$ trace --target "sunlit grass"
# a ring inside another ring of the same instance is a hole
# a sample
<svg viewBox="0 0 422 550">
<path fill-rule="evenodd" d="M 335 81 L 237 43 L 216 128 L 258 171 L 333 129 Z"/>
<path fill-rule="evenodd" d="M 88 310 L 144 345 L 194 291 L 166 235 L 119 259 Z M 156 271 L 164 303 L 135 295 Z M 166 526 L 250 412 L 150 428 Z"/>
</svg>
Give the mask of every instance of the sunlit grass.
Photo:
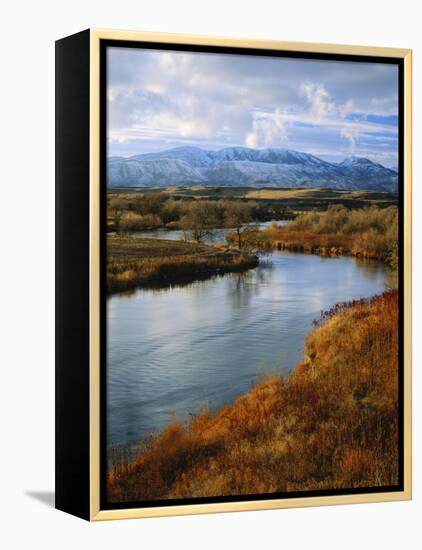
<svg viewBox="0 0 422 550">
<path fill-rule="evenodd" d="M 196 414 L 187 425 L 175 419 L 161 432 L 140 445 L 134 457 L 125 449 L 115 449 L 113 453 L 114 464 L 108 473 L 107 484 L 109 502 L 140 501 L 158 499 L 250 494 L 341 488 L 390 486 L 398 483 L 398 295 L 396 289 L 373 298 L 339 305 L 323 315 L 307 338 L 304 359 L 289 376 L 275 376 L 259 382 L 250 392 L 213 414 L 206 410 Z"/>
<path fill-rule="evenodd" d="M 349 255 L 380 260 L 395 268 L 397 264 L 398 236 L 398 212 L 396 207 L 383 208 L 373 207 L 367 207 L 360 209 L 349 209 L 339 206 L 329 208 L 326 212 L 314 212 L 302 213 L 293 221 L 283 226 L 274 225 L 266 229 L 248 233 L 248 245 L 260 248 L 271 248 L 327 255 Z M 235 235 L 226 237 L 230 243 L 235 241 Z"/>
<path fill-rule="evenodd" d="M 176 241 L 156 239 L 145 239 L 120 235 L 107 237 L 107 291 L 111 293 L 131 289 L 139 286 L 154 285 L 164 286 L 182 281 L 191 281 L 209 275 L 234 271 L 240 271 L 257 265 L 258 261 L 256 256 L 244 254 L 208 245 L 182 241 Z"/>
</svg>

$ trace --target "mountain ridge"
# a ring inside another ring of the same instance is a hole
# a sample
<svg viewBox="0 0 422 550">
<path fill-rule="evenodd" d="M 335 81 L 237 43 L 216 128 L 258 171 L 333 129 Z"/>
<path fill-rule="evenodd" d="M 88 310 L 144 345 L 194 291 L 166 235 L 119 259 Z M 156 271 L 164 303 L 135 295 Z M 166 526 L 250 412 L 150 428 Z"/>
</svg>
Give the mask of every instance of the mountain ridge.
<svg viewBox="0 0 422 550">
<path fill-rule="evenodd" d="M 196 184 L 229 186 L 272 187 L 329 187 L 343 189 L 370 190 L 396 192 L 398 184 L 398 174 L 393 170 L 363 157 L 352 156 L 339 163 L 328 162 L 314 155 L 289 149 L 279 148 L 256 149 L 244 147 L 230 147 L 217 150 L 207 150 L 192 146 L 182 146 L 155 153 L 147 153 L 124 157 L 112 156 L 107 161 L 107 182 L 110 187 L 134 187 L 188 185 Z"/>
</svg>

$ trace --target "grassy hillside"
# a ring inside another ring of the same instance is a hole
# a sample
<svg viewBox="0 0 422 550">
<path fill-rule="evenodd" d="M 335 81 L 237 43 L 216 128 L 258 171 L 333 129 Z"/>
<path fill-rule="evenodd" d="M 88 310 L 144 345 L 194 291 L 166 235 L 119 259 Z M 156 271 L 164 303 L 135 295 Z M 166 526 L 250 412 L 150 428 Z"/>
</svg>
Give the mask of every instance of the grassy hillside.
<svg viewBox="0 0 422 550">
<path fill-rule="evenodd" d="M 160 434 L 151 437 L 146 444 L 140 444 L 137 456 L 128 460 L 129 453 L 122 448 L 114 451 L 114 466 L 108 474 L 108 498 L 111 502 L 296 491 L 393 485 L 398 482 L 398 291 L 390 291 L 374 298 L 336 306 L 324 315 L 307 338 L 305 357 L 290 376 L 269 378 L 259 383 L 248 393 L 214 414 L 204 411 L 193 418 L 187 426 L 174 419 Z"/>
</svg>

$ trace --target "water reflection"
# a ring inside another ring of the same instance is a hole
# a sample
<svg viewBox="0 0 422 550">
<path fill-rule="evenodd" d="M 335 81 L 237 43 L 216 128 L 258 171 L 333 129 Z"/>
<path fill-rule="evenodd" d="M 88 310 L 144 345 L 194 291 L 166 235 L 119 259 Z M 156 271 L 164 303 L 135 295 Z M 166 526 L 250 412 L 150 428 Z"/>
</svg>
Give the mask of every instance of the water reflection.
<svg viewBox="0 0 422 550">
<path fill-rule="evenodd" d="M 132 232 L 131 235 L 135 237 L 153 239 L 178 240 L 189 240 L 189 233 L 181 230 L 154 229 L 156 230 L 147 230 Z M 213 231 L 212 233 L 205 237 L 203 242 L 207 244 L 217 244 L 226 243 L 226 234 L 233 232 L 233 228 L 221 228 Z M 254 228 L 261 229 L 272 226 L 273 221 L 266 221 L 268 222 L 263 222 L 247 224 L 244 226 L 253 226 Z M 286 224 L 286 220 L 276 220 L 277 225 L 281 226 Z"/>
<path fill-rule="evenodd" d="M 247 271 L 243 273 L 234 274 L 228 279 L 227 290 L 227 301 L 232 304 L 233 309 L 241 309 L 249 306 L 253 297 L 258 295 L 260 291 L 260 285 L 268 283 L 271 278 L 271 272 L 273 268 L 273 264 L 269 259 L 263 259 L 260 263 L 259 267 Z"/>
<path fill-rule="evenodd" d="M 262 260 L 260 266 L 245 273 L 228 274 L 163 290 L 136 290 L 129 294 L 112 296 L 107 303 L 108 333 L 108 360 L 107 375 L 109 443 L 131 445 L 162 427 L 174 416 L 184 419 L 206 406 L 213 410 L 248 390 L 257 378 L 269 372 L 289 372 L 302 357 L 305 337 L 315 319 L 337 302 L 369 296 L 384 291 L 387 280 L 386 269 L 378 264 L 345 258 L 332 258 L 301 254 L 276 252 Z"/>
</svg>

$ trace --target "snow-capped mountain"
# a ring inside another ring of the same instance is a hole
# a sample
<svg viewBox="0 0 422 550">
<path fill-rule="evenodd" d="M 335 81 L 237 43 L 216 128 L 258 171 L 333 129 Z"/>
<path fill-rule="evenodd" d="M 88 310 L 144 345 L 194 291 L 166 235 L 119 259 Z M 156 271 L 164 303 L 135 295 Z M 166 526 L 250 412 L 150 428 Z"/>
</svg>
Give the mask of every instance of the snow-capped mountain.
<svg viewBox="0 0 422 550">
<path fill-rule="evenodd" d="M 128 158 L 111 156 L 108 160 L 107 177 L 109 186 L 122 187 L 165 186 L 199 184 L 208 185 L 261 187 L 265 186 L 284 187 L 323 187 L 385 191 L 397 191 L 398 179 L 397 172 L 364 158 L 351 157 L 340 163 L 327 162 L 313 155 L 286 149 L 254 149 L 243 147 L 232 147 L 215 151 L 205 150 L 195 147 L 179 147 L 161 152 L 136 155 Z"/>
<path fill-rule="evenodd" d="M 163 157 L 163 158 L 152 160 L 140 160 L 133 158 L 129 158 L 122 160 L 116 160 L 108 161 L 107 172 L 108 184 L 113 187 L 148 186 L 154 185 L 163 186 L 184 184 L 201 183 L 205 181 L 201 174 L 193 167 L 184 161 L 170 158 Z"/>
<path fill-rule="evenodd" d="M 130 158 L 141 161 L 148 160 L 153 161 L 167 159 L 182 161 L 195 168 L 208 166 L 210 164 L 212 152 L 206 151 L 196 147 L 184 146 L 186 147 L 179 147 L 161 152 L 136 155 Z"/>
</svg>

